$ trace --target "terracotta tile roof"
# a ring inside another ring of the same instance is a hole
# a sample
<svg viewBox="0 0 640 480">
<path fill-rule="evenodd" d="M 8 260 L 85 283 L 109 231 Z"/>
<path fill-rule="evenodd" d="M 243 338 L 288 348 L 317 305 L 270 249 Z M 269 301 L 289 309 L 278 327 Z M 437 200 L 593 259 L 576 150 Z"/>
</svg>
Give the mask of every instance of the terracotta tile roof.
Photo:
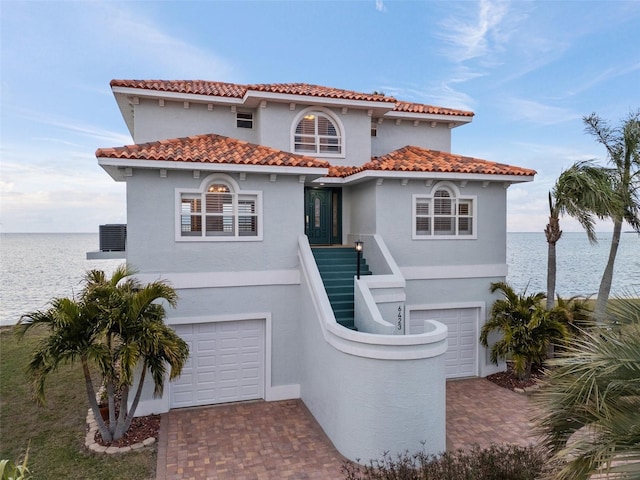
<svg viewBox="0 0 640 480">
<path fill-rule="evenodd" d="M 358 168 L 348 169 L 344 167 L 331 167 L 329 176 L 346 177 L 365 170 L 383 171 L 460 173 L 492 175 L 504 175 L 531 176 L 535 175 L 536 171 L 524 168 L 438 151 L 412 146 L 407 146 L 383 156 L 375 157 L 369 162 Z"/>
<path fill-rule="evenodd" d="M 401 112 L 416 113 L 445 115 L 468 116 L 474 116 L 474 113 L 470 111 L 459 110 L 435 106 L 408 102 L 397 101 L 394 111 Z"/>
<path fill-rule="evenodd" d="M 217 82 L 198 80 L 114 80 L 110 82 L 111 87 L 124 87 L 175 93 L 193 94 L 237 98 L 242 98 L 246 92 L 246 86 L 231 83 Z"/>
<path fill-rule="evenodd" d="M 229 83 L 198 80 L 119 80 L 115 79 L 110 82 L 112 87 L 125 87 L 165 92 L 236 98 L 241 99 L 249 91 L 307 96 L 313 97 L 363 101 L 373 101 L 395 103 L 394 111 L 410 113 L 436 114 L 458 116 L 474 116 L 473 112 L 408 102 L 399 101 L 393 97 L 376 94 L 362 93 L 353 91 L 301 83 L 250 84 L 246 85 Z"/>
<path fill-rule="evenodd" d="M 128 159 L 206 163 L 295 167 L 329 168 L 328 162 L 310 157 L 299 155 L 214 134 L 201 135 L 112 148 L 102 148 L 97 150 L 95 155 L 99 158 Z"/>
<path fill-rule="evenodd" d="M 394 98 L 376 94 L 361 93 L 353 91 L 308 84 L 302 83 L 289 83 L 285 84 L 256 84 L 247 86 L 248 90 L 274 93 L 300 95 L 306 96 L 330 98 L 367 101 L 395 102 Z"/>
</svg>

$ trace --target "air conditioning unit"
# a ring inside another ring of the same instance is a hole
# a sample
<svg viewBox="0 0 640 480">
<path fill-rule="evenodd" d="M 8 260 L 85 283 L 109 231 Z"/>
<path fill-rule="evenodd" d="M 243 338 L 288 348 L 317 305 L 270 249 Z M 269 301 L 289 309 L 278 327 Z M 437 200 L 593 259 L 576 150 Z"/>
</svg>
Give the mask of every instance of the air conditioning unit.
<svg viewBox="0 0 640 480">
<path fill-rule="evenodd" d="M 121 251 L 126 251 L 127 224 L 108 224 L 99 226 L 99 235 L 100 251 L 104 252 Z"/>
</svg>

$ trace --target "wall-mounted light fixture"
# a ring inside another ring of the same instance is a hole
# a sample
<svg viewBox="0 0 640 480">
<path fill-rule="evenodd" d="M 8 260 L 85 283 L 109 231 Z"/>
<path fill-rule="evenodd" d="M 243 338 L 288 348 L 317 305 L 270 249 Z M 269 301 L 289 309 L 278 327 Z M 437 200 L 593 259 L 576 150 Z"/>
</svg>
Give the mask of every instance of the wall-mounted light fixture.
<svg viewBox="0 0 640 480">
<path fill-rule="evenodd" d="M 360 279 L 361 265 L 361 261 L 363 249 L 363 242 L 361 241 L 356 241 L 355 244 L 355 250 L 357 254 L 357 277 L 358 281 Z"/>
</svg>

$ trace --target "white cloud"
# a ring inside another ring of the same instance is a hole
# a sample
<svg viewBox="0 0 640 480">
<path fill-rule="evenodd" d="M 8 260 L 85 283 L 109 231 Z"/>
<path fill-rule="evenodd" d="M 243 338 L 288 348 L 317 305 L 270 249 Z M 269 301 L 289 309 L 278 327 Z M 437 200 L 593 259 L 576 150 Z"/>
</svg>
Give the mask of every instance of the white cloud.
<svg viewBox="0 0 640 480">
<path fill-rule="evenodd" d="M 513 97 L 504 99 L 502 107 L 509 116 L 522 120 L 526 120 L 541 125 L 553 125 L 581 119 L 582 115 L 576 113 L 564 108 L 553 105 L 546 105 L 537 101 Z"/>
<path fill-rule="evenodd" d="M 387 10 L 383 0 L 376 0 L 375 5 L 376 10 L 382 12 L 386 12 Z"/>
<path fill-rule="evenodd" d="M 612 79 L 632 73 L 640 70 L 640 62 L 637 62 L 630 65 L 621 67 L 619 66 L 608 68 L 593 78 L 591 78 L 584 83 L 577 86 L 577 88 L 571 89 L 568 93 L 568 95 L 574 96 L 586 91 L 601 83 L 612 80 Z"/>
<path fill-rule="evenodd" d="M 486 56 L 508 39 L 509 34 L 501 29 L 501 25 L 509 10 L 509 3 L 502 1 L 480 0 L 477 4 L 477 10 L 469 9 L 470 3 L 464 2 L 456 9 L 456 15 L 450 16 L 441 22 L 442 31 L 436 35 L 443 40 L 448 47 L 444 52 L 453 62 L 462 62 L 472 59 Z"/>
</svg>

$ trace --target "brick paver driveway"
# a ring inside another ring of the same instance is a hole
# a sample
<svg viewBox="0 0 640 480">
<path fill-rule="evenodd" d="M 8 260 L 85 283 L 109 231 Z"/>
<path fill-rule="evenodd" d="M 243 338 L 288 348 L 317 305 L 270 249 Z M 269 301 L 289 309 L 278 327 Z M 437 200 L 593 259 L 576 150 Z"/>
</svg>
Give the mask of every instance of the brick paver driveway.
<svg viewBox="0 0 640 480">
<path fill-rule="evenodd" d="M 341 467 L 345 459 L 336 450 L 303 403 L 299 399 L 279 402 L 252 402 L 175 410 L 163 415 L 158 445 L 157 480 L 208 479 L 262 480 L 273 479 L 342 479 Z M 532 442 L 529 419 L 533 411 L 527 397 L 501 388 L 484 379 L 453 380 L 447 383 L 447 449 L 466 448 L 476 443 L 482 446 L 504 442 L 525 445 Z"/>
</svg>

